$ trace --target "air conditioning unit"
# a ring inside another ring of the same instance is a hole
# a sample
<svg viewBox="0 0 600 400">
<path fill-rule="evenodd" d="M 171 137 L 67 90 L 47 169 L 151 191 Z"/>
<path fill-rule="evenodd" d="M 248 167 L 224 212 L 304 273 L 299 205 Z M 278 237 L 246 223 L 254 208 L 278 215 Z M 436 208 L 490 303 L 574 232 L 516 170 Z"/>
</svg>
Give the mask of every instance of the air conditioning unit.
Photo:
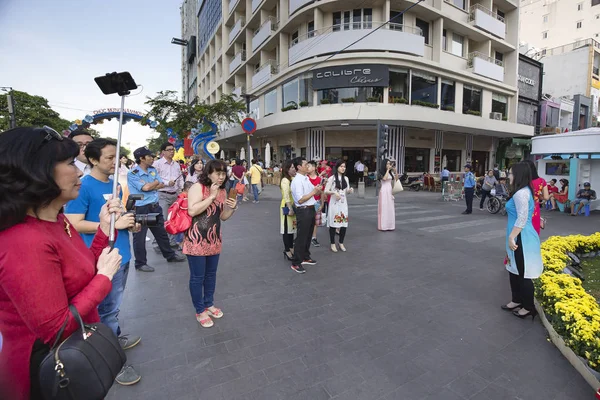
<svg viewBox="0 0 600 400">
<path fill-rule="evenodd" d="M 502 113 L 495 112 L 491 112 L 490 115 L 490 119 L 497 120 L 502 120 Z"/>
</svg>

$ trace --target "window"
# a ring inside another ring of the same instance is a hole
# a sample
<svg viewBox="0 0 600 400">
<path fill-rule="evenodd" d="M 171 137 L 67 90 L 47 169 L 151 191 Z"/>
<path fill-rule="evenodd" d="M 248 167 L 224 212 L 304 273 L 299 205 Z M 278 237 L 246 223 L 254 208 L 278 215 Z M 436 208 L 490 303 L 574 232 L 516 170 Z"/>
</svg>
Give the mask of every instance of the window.
<svg viewBox="0 0 600 400">
<path fill-rule="evenodd" d="M 412 72 L 411 85 L 411 104 L 417 104 L 420 102 L 432 104 L 437 104 L 437 77 L 420 72 Z"/>
<path fill-rule="evenodd" d="M 548 37 L 548 32 L 546 31 L 544 32 L 542 32 L 542 37 L 543 39 L 547 39 Z"/>
<path fill-rule="evenodd" d="M 443 33 L 442 44 L 443 51 L 448 51 L 447 34 L 447 33 L 446 29 L 443 29 Z"/>
<path fill-rule="evenodd" d="M 462 171 L 461 154 L 461 150 L 448 150 L 442 149 L 442 162 L 446 161 L 446 166 L 449 171 Z"/>
<path fill-rule="evenodd" d="M 408 90 L 408 70 L 400 69 L 390 69 L 389 96 L 389 102 L 392 103 L 401 101 L 400 99 L 408 100 L 409 95 Z"/>
<path fill-rule="evenodd" d="M 296 32 L 292 33 L 291 40 L 291 44 L 294 45 L 298 43 L 299 32 L 298 31 L 294 31 Z"/>
<path fill-rule="evenodd" d="M 442 80 L 441 85 L 441 110 L 453 111 L 455 106 L 455 83 L 452 81 Z"/>
<path fill-rule="evenodd" d="M 372 27 L 372 9 L 370 8 L 367 8 L 363 9 L 363 28 L 366 29 L 371 29 Z"/>
<path fill-rule="evenodd" d="M 504 64 L 503 63 L 504 56 L 503 53 L 501 53 L 497 51 L 495 51 L 495 60 L 500 62 L 500 64 Z"/>
<path fill-rule="evenodd" d="M 325 99 L 332 103 L 341 103 L 343 99 L 353 98 L 355 102 L 367 102 L 371 98 L 377 98 L 380 103 L 383 97 L 383 87 L 351 87 L 349 88 L 326 89 L 318 91 L 318 97 L 320 104 Z"/>
<path fill-rule="evenodd" d="M 344 13 L 343 28 L 344 30 L 348 30 L 350 29 L 350 25 L 351 13 L 350 11 L 345 11 Z"/>
<path fill-rule="evenodd" d="M 576 28 L 578 29 L 582 28 L 582 21 L 578 21 L 576 24 Z"/>
<path fill-rule="evenodd" d="M 425 172 L 429 170 L 429 164 L 430 148 L 405 148 L 405 160 L 404 164 L 405 172 Z"/>
<path fill-rule="evenodd" d="M 497 112 L 502 114 L 503 118 L 507 117 L 508 98 L 507 96 L 494 93 L 492 93 L 492 112 Z"/>
<path fill-rule="evenodd" d="M 361 29 L 362 24 L 361 23 L 361 10 L 359 9 L 357 10 L 353 10 L 353 29 Z"/>
<path fill-rule="evenodd" d="M 554 128 L 559 126 L 559 109 L 554 107 L 547 107 L 546 112 L 546 127 L 550 127 Z"/>
<path fill-rule="evenodd" d="M 583 3 L 579 3 L 578 5 L 577 3 L 577 11 L 582 11 L 583 9 Z"/>
<path fill-rule="evenodd" d="M 547 23 L 549 19 L 549 15 L 543 15 L 543 23 Z"/>
<path fill-rule="evenodd" d="M 307 27 L 307 32 L 308 32 L 307 36 L 310 38 L 314 37 L 315 33 L 314 34 L 315 26 L 314 21 L 309 21 Z"/>
<path fill-rule="evenodd" d="M 565 161 L 563 162 L 546 162 L 545 167 L 546 175 L 559 176 L 570 176 L 570 162 Z"/>
<path fill-rule="evenodd" d="M 335 32 L 340 31 L 341 27 L 341 12 L 334 12 L 332 16 L 333 22 L 332 24 L 333 26 L 332 30 Z"/>
<path fill-rule="evenodd" d="M 277 90 L 275 89 L 265 94 L 264 100 L 265 104 L 265 116 L 267 116 L 276 112 L 277 110 Z"/>
<path fill-rule="evenodd" d="M 292 102 L 298 105 L 299 101 L 299 82 L 297 77 L 291 81 L 288 82 L 283 85 L 283 96 L 282 107 L 287 107 Z"/>
<path fill-rule="evenodd" d="M 498 9 L 497 8 L 496 12 L 498 19 L 499 20 L 504 21 L 505 19 L 505 13 L 502 11 Z"/>
<path fill-rule="evenodd" d="M 470 86 L 465 85 L 463 88 L 463 114 L 481 115 L 481 90 Z"/>
<path fill-rule="evenodd" d="M 453 4 L 457 7 L 461 9 L 466 10 L 466 0 L 452 0 L 452 4 Z"/>
<path fill-rule="evenodd" d="M 255 120 L 260 118 L 259 99 L 254 99 L 256 100 L 251 101 L 249 106 L 250 112 L 250 114 L 252 114 Z"/>
<path fill-rule="evenodd" d="M 464 37 L 461 36 L 453 32 L 452 37 L 452 46 L 451 53 L 455 55 L 460 57 L 464 57 Z"/>
<path fill-rule="evenodd" d="M 393 30 L 402 31 L 403 19 L 403 13 L 399 11 L 390 11 L 390 20 L 392 21 L 389 25 L 389 29 Z"/>
<path fill-rule="evenodd" d="M 310 105 L 312 105 L 313 96 L 312 79 L 312 74 L 306 74 L 293 79 L 283 85 L 283 95 L 282 108 L 291 105 L 290 102 L 293 102 L 299 106 L 301 102 L 306 102 Z"/>
<path fill-rule="evenodd" d="M 422 30 L 422 36 L 423 34 L 425 41 L 424 39 L 425 44 L 429 44 L 429 23 L 425 21 L 421 20 L 417 18 L 416 21 L 416 26 Z"/>
</svg>

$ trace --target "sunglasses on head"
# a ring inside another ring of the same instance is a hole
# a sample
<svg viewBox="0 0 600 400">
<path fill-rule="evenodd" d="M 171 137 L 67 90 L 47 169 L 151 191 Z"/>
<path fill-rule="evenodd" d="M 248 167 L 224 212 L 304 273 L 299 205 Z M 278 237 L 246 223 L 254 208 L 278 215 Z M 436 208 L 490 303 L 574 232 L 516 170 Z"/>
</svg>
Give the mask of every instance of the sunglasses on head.
<svg viewBox="0 0 600 400">
<path fill-rule="evenodd" d="M 46 133 L 46 135 L 43 140 L 42 145 L 43 145 L 49 142 L 50 140 L 55 139 L 59 141 L 63 141 L 64 137 L 55 130 L 47 126 L 45 126 L 41 127 L 42 131 Z"/>
</svg>

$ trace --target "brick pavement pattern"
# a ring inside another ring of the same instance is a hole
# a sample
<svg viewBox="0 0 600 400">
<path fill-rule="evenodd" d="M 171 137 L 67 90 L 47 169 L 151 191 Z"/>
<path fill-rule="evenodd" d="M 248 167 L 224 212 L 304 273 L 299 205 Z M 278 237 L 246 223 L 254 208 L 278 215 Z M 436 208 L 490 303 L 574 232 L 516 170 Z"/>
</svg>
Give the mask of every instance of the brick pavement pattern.
<svg viewBox="0 0 600 400">
<path fill-rule="evenodd" d="M 189 271 L 186 263 L 168 264 L 148 246 L 149 264 L 158 268 L 153 274 L 131 271 L 120 318 L 124 332 L 143 336 L 142 343 L 127 352 L 129 360 L 143 376 L 140 383 L 128 388 L 115 384 L 108 399 L 181 400 L 279 399 L 294 400 L 457 399 L 592 400 L 593 391 L 548 340 L 541 322 L 521 321 L 498 307 L 511 299 L 507 276 L 503 266 L 505 217 L 475 210 L 473 216 L 460 216 L 464 203 L 442 203 L 437 194 L 404 192 L 396 196 L 397 231 L 384 233 L 376 231 L 376 198 L 350 198 L 350 224 L 346 241 L 348 253 L 330 253 L 325 228 L 318 232 L 322 247 L 312 250 L 318 265 L 308 266 L 306 275 L 295 274 L 283 257 L 279 224 L 277 187 L 268 187 L 259 204 L 244 203 L 233 219 L 223 224 L 224 243 L 219 268 L 215 303 L 226 315 L 210 329 L 201 328 L 195 319 L 188 288 Z M 549 213 L 548 228 L 542 234 L 593 233 L 599 216 L 573 218 Z"/>
</svg>

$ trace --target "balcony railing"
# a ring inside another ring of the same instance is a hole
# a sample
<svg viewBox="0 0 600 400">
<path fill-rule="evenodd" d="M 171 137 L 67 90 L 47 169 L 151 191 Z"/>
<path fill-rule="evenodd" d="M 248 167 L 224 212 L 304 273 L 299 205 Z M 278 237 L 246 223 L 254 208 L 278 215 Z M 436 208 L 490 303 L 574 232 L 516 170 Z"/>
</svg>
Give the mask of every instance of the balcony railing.
<svg viewBox="0 0 600 400">
<path fill-rule="evenodd" d="M 504 69 L 502 61 L 497 60 L 480 52 L 476 51 L 469 54 L 467 61 L 467 67 L 473 69 L 473 73 L 493 79 L 500 82 L 504 81 Z"/>
<path fill-rule="evenodd" d="M 245 19 L 243 18 L 239 18 L 235 23 L 230 32 L 229 39 L 229 43 L 230 45 L 237 36 L 238 36 L 242 29 L 245 25 Z"/>
<path fill-rule="evenodd" d="M 235 87 L 232 91 L 232 94 L 238 96 L 236 97 L 240 97 L 246 93 L 245 86 L 242 85 L 242 86 Z"/>
<path fill-rule="evenodd" d="M 536 54 L 536 57 L 556 55 L 567 53 L 580 48 L 588 46 L 592 46 L 600 50 L 600 42 L 590 38 L 589 39 L 581 40 L 564 45 L 549 49 L 544 49 Z"/>
<path fill-rule="evenodd" d="M 229 73 L 232 74 L 242 63 L 242 62 L 246 60 L 246 54 L 245 50 L 240 50 L 234 57 L 230 63 L 229 68 Z"/>
<path fill-rule="evenodd" d="M 469 21 L 474 23 L 472 24 L 477 27 L 498 37 L 504 39 L 506 35 L 506 28 L 505 19 L 494 12 L 479 4 L 475 4 L 470 8 L 469 15 Z"/>
<path fill-rule="evenodd" d="M 241 0 L 230 0 L 229 3 L 229 13 L 231 14 L 237 5 L 240 1 Z"/>
<path fill-rule="evenodd" d="M 253 13 L 257 10 L 259 6 L 264 0 L 252 0 L 252 4 L 251 5 L 252 9 L 252 13 Z"/>
<path fill-rule="evenodd" d="M 272 33 L 276 31 L 278 27 L 278 21 L 276 21 L 275 17 L 268 17 L 263 23 L 258 30 L 255 31 L 252 40 L 252 46 L 253 52 L 272 35 Z"/>
<path fill-rule="evenodd" d="M 279 65 L 277 63 L 275 59 L 270 59 L 265 62 L 258 67 L 255 72 L 252 78 L 252 87 L 255 88 L 270 80 L 272 76 L 277 74 L 279 69 Z"/>
</svg>

